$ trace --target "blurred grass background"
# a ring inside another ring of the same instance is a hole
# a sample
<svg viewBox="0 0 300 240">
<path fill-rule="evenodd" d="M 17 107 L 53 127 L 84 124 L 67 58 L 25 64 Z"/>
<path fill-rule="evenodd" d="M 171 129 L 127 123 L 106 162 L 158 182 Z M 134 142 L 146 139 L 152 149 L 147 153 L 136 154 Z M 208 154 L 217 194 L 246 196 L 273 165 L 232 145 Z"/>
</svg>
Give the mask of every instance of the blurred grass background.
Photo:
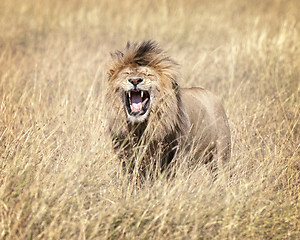
<svg viewBox="0 0 300 240">
<path fill-rule="evenodd" d="M 299 87 L 300 51 L 299 20 L 300 2 L 296 0 L 274 0 L 254 1 L 236 0 L 187 0 L 121 1 L 71 0 L 59 1 L 1 0 L 0 7 L 0 239 L 281 239 L 298 239 L 300 233 L 299 194 L 300 190 L 299 163 L 299 123 L 300 95 Z M 202 86 L 222 97 L 229 119 L 232 135 L 232 157 L 230 163 L 232 177 L 228 180 L 226 171 L 214 183 L 203 166 L 189 174 L 183 169 L 173 181 L 167 181 L 164 177 L 139 189 L 119 172 L 119 164 L 110 147 L 110 141 L 104 130 L 105 120 L 102 108 L 103 93 L 106 86 L 106 70 L 110 60 L 110 52 L 124 47 L 127 41 L 140 41 L 148 39 L 157 40 L 181 66 L 181 86 Z"/>
</svg>

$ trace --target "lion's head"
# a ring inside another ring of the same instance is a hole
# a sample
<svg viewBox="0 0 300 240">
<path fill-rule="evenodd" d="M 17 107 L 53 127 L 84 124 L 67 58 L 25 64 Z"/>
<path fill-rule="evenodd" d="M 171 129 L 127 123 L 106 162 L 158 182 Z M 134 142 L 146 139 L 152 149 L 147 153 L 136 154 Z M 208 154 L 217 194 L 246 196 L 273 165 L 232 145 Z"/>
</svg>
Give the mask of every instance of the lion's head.
<svg viewBox="0 0 300 240">
<path fill-rule="evenodd" d="M 128 43 L 124 51 L 117 51 L 112 54 L 113 61 L 108 73 L 108 79 L 109 83 L 105 97 L 105 104 L 107 108 L 109 127 L 112 134 L 117 136 L 126 135 L 133 129 L 128 128 L 129 125 L 143 125 L 144 129 L 143 133 L 155 139 L 162 139 L 165 135 L 175 131 L 183 130 L 183 126 L 187 124 L 185 114 L 181 107 L 180 89 L 177 82 L 178 74 L 177 68 L 178 64 L 166 55 L 158 46 L 154 41 L 145 41 L 139 44 L 136 43 L 132 44 Z"/>
</svg>

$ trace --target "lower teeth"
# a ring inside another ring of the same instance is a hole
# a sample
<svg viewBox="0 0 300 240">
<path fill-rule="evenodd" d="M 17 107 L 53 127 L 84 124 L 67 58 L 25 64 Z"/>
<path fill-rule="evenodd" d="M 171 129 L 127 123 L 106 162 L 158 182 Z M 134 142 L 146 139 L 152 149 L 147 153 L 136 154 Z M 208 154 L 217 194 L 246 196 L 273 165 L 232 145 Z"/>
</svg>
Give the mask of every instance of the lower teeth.
<svg viewBox="0 0 300 240">
<path fill-rule="evenodd" d="M 142 105 L 143 107 L 148 100 L 148 98 L 146 98 L 142 103 Z"/>
</svg>

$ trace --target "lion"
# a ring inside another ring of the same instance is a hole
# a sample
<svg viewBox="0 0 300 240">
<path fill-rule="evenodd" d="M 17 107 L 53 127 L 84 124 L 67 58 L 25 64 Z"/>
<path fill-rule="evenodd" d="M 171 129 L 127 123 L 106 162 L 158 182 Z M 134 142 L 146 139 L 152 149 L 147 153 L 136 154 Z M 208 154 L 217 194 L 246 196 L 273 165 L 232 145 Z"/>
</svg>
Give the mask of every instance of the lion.
<svg viewBox="0 0 300 240">
<path fill-rule="evenodd" d="M 136 167 L 136 162 L 140 163 L 139 170 L 144 173 L 150 169 L 157 168 L 161 171 L 171 166 L 176 159 L 175 155 L 181 151 L 194 153 L 193 158 L 196 162 L 208 163 L 214 162 L 214 168 L 218 168 L 228 161 L 230 157 L 230 132 L 227 117 L 221 102 L 213 93 L 200 87 L 182 88 L 178 82 L 179 77 L 178 64 L 163 51 L 156 42 L 151 40 L 132 44 L 128 42 L 124 51 L 117 51 L 111 54 L 113 61 L 108 72 L 108 85 L 105 96 L 105 102 L 109 132 L 113 140 L 115 150 L 119 148 L 120 158 L 124 165 L 132 169 Z M 135 159 L 144 159 L 139 162 Z"/>
</svg>

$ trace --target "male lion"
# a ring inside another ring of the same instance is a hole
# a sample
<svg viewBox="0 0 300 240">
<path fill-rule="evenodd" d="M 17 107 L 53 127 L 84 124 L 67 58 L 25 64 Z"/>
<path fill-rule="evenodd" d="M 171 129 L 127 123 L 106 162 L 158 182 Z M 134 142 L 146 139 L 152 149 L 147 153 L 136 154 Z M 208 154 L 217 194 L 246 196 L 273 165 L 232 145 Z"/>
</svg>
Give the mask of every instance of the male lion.
<svg viewBox="0 0 300 240">
<path fill-rule="evenodd" d="M 145 41 L 139 44 L 132 44 L 128 43 L 124 51 L 117 51 L 112 55 L 113 61 L 108 73 L 108 86 L 105 97 L 105 104 L 107 111 L 108 127 L 116 148 L 121 150 L 120 157 L 126 167 L 133 168 L 139 163 L 138 169 L 144 173 L 155 166 L 161 170 L 169 166 L 178 150 L 193 152 L 195 161 L 205 163 L 212 162 L 219 163 L 212 166 L 216 166 L 227 161 L 230 156 L 230 133 L 226 115 L 219 99 L 210 92 L 202 88 L 181 88 L 178 84 L 178 78 L 177 63 L 167 56 L 154 41 Z"/>
</svg>

